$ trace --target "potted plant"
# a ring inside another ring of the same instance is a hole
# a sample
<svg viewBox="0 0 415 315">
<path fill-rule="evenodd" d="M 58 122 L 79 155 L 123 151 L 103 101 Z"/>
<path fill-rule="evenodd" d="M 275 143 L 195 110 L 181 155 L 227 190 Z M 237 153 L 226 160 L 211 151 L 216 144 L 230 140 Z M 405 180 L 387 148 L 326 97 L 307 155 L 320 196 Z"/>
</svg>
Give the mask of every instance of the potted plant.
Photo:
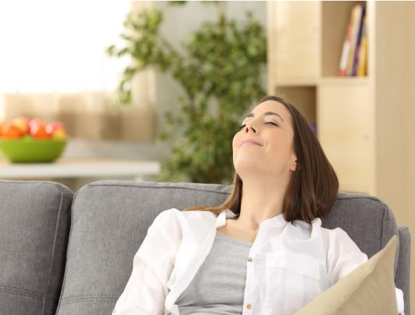
<svg viewBox="0 0 415 315">
<path fill-rule="evenodd" d="M 202 4 L 217 6 L 217 20 L 213 22 L 205 22 L 182 43 L 184 53 L 178 52 L 160 32 L 160 26 L 163 20 L 163 13 L 155 8 L 149 8 L 136 14 L 130 13 L 124 23 L 125 31 L 121 36 L 126 40 L 126 47 L 118 48 L 113 45 L 107 48 L 107 53 L 111 56 L 120 57 L 128 54 L 132 59 L 135 65 L 126 67 L 116 92 L 118 104 L 131 104 L 131 82 L 135 74 L 150 66 L 170 75 L 182 86 L 183 94 L 178 98 L 179 111 L 166 113 L 167 124 L 157 138 L 162 141 L 167 139 L 174 133 L 182 132 L 182 137 L 173 144 L 171 155 L 163 162 L 159 181 L 182 181 L 230 184 L 233 176 L 232 148 L 231 144 L 234 134 L 239 130 L 242 116 L 252 104 L 266 94 L 261 81 L 261 73 L 266 67 L 266 38 L 264 29 L 251 12 L 246 12 L 246 19 L 241 22 L 229 19 L 222 8 L 227 2 L 207 1 Z M 185 1 L 172 1 L 170 5 L 185 5 Z M 215 114 L 209 113 L 214 105 L 217 109 Z"/>
</svg>

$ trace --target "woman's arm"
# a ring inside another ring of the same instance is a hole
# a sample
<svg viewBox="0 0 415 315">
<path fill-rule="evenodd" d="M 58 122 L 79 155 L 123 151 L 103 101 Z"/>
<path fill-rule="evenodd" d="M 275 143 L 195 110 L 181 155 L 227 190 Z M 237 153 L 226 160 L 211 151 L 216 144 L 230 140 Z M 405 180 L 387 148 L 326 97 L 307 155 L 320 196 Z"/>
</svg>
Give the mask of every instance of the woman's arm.
<svg viewBox="0 0 415 315">
<path fill-rule="evenodd" d="M 164 313 L 164 309 L 165 299 L 168 291 L 167 287 L 167 283 L 175 264 L 175 259 L 181 239 L 181 232 L 174 216 L 173 210 L 166 210 L 159 214 L 149 228 L 146 237 L 134 257 L 132 273 L 123 292 L 117 301 L 112 315 L 160 315 Z M 169 225 L 169 229 L 165 228 Z"/>
<path fill-rule="evenodd" d="M 136 255 L 134 262 L 133 271 L 123 292 L 117 301 L 112 314 L 115 315 L 147 315 L 151 314 L 158 315 L 163 314 L 165 297 L 163 286 L 163 284 L 154 271 L 137 256 Z"/>
</svg>

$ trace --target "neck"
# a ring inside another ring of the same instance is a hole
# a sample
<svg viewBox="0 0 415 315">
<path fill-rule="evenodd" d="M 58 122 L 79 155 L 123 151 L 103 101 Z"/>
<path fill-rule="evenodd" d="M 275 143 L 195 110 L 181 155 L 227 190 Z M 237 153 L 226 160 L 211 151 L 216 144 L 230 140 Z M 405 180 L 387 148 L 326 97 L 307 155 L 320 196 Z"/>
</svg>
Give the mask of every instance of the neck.
<svg viewBox="0 0 415 315">
<path fill-rule="evenodd" d="M 276 216 L 282 213 L 283 200 L 285 193 L 285 188 L 275 185 L 254 185 L 243 183 L 243 189 L 240 214 L 235 220 L 240 228 L 251 231 L 258 231 L 260 225 L 263 221 Z"/>
</svg>

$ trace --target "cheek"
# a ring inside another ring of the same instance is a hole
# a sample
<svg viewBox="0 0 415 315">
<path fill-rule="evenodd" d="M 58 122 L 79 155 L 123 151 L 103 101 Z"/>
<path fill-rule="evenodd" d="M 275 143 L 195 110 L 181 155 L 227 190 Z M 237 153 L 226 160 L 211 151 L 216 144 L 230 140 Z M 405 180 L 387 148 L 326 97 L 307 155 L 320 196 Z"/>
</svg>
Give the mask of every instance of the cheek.
<svg viewBox="0 0 415 315">
<path fill-rule="evenodd" d="M 232 154 L 234 160 L 236 156 L 237 156 L 239 148 L 238 149 L 239 138 L 238 134 L 235 134 L 234 138 L 233 136 L 232 145 Z"/>
<path fill-rule="evenodd" d="M 239 137 L 238 138 L 238 133 L 233 137 L 232 146 L 234 150 L 237 146 L 238 139 Z"/>
<path fill-rule="evenodd" d="M 285 140 L 277 137 L 275 137 L 268 141 L 267 151 L 269 156 L 274 157 L 279 157 L 275 160 L 279 160 L 287 153 L 288 149 L 288 146 Z"/>
</svg>

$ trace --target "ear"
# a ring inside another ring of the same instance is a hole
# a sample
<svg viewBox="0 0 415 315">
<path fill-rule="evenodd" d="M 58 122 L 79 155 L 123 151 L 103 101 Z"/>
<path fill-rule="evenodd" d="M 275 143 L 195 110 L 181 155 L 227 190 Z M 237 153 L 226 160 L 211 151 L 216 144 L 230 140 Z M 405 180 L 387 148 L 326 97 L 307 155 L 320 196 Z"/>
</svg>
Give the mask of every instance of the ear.
<svg viewBox="0 0 415 315">
<path fill-rule="evenodd" d="M 300 166 L 297 162 L 297 161 L 296 159 L 292 164 L 290 168 L 291 171 L 294 172 L 302 168 Z"/>
</svg>

